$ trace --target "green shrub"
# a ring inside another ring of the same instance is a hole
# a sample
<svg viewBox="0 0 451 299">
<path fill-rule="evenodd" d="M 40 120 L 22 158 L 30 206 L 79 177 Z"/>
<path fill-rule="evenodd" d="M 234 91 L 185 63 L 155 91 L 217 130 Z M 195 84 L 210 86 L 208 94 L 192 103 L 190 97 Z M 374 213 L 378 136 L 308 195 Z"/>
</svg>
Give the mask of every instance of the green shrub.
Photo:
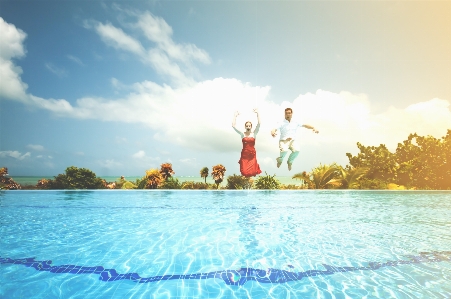
<svg viewBox="0 0 451 299">
<path fill-rule="evenodd" d="M 137 187 L 138 186 L 129 181 L 123 181 L 125 182 L 121 182 L 120 190 L 121 189 L 136 189 Z"/>
<path fill-rule="evenodd" d="M 49 180 L 47 187 L 49 189 L 106 189 L 105 181 L 100 178 L 96 177 L 96 174 L 90 170 L 85 168 L 78 168 L 74 166 L 71 166 L 65 169 L 65 174 L 59 174 L 53 179 Z"/>
<path fill-rule="evenodd" d="M 11 178 L 7 178 L 6 176 L 8 176 L 8 170 L 6 167 L 2 167 L 1 169 L 0 167 L 0 191 L 1 189 L 12 190 L 17 190 L 21 189 L 21 185 L 17 183 Z"/>
<path fill-rule="evenodd" d="M 161 185 L 157 188 L 162 189 L 181 189 L 182 185 L 179 181 L 178 179 L 172 177 L 168 177 L 165 181 L 163 181 Z"/>
<path fill-rule="evenodd" d="M 281 183 L 276 179 L 275 178 L 275 174 L 272 176 L 268 175 L 265 171 L 266 176 L 259 176 L 255 181 L 255 189 L 280 189 Z"/>
<path fill-rule="evenodd" d="M 286 184 L 280 184 L 280 189 L 283 190 L 294 190 L 307 189 L 307 187 L 302 185 L 289 184 L 285 185 Z"/>
<path fill-rule="evenodd" d="M 136 181 L 137 189 L 145 189 L 147 183 L 147 179 L 144 177 L 140 179 L 137 179 Z"/>
<path fill-rule="evenodd" d="M 378 179 L 374 179 L 364 178 L 359 181 L 360 184 L 359 189 L 388 189 L 388 185 L 385 181 Z"/>
<path fill-rule="evenodd" d="M 37 188 L 35 189 L 42 189 L 44 190 L 51 189 L 51 184 L 52 184 L 51 180 L 47 179 L 42 179 L 38 181 L 35 187 Z"/>
<path fill-rule="evenodd" d="M 254 182 L 252 178 L 234 174 L 227 177 L 227 182 L 226 189 L 248 189 L 252 188 Z"/>
<path fill-rule="evenodd" d="M 201 182 L 187 181 L 186 181 L 181 184 L 181 189 L 193 189 L 197 190 L 208 189 L 217 189 L 217 186 L 214 184 L 210 184 Z"/>
</svg>

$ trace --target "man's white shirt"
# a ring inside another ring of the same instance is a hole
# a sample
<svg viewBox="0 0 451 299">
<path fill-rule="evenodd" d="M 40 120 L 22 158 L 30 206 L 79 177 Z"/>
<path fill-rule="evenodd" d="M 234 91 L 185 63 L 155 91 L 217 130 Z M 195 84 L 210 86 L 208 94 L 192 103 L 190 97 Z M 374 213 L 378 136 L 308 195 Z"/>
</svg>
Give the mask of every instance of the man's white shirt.
<svg viewBox="0 0 451 299">
<path fill-rule="evenodd" d="M 277 124 L 276 129 L 279 130 L 279 140 L 285 140 L 289 138 L 294 139 L 296 138 L 296 133 L 298 128 L 302 127 L 302 124 L 292 119 L 290 122 L 288 120 L 284 119 L 284 120 L 278 123 Z"/>
</svg>

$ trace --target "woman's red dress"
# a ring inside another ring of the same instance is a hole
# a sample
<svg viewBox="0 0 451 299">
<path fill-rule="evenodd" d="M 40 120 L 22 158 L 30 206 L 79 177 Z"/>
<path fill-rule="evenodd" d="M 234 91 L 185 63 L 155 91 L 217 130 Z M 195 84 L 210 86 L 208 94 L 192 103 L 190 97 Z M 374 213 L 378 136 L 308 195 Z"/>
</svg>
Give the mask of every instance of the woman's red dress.
<svg viewBox="0 0 451 299">
<path fill-rule="evenodd" d="M 248 177 L 255 176 L 261 172 L 258 162 L 257 164 L 255 145 L 255 138 L 251 137 L 245 137 L 242 139 L 243 147 L 241 153 L 241 157 L 238 162 L 240 165 L 240 171 L 242 175 Z"/>
</svg>

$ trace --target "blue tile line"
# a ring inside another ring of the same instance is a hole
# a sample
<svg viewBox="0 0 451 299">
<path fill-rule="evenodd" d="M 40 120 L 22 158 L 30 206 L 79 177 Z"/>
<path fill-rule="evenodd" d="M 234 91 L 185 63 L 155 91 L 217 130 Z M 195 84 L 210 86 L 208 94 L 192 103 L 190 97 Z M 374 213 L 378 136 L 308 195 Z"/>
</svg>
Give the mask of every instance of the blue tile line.
<svg viewBox="0 0 451 299">
<path fill-rule="evenodd" d="M 266 270 L 251 268 L 243 268 L 236 270 L 225 270 L 202 273 L 198 273 L 179 275 L 180 274 L 146 277 L 140 277 L 138 273 L 130 273 L 120 274 L 114 269 L 106 269 L 101 266 L 88 267 L 84 266 L 70 265 L 51 266 L 52 260 L 42 261 L 37 261 L 33 258 L 13 259 L 5 257 L 0 257 L 0 264 L 12 264 L 23 265 L 39 271 L 45 271 L 53 273 L 88 274 L 99 274 L 99 280 L 107 282 L 122 280 L 128 280 L 139 283 L 148 283 L 169 280 L 181 280 L 204 279 L 216 278 L 221 279 L 228 285 L 242 286 L 248 281 L 253 280 L 262 283 L 284 283 L 292 281 L 298 281 L 305 277 L 309 277 L 331 275 L 335 273 L 340 273 L 363 270 L 376 270 L 385 267 L 392 267 L 411 264 L 451 261 L 451 251 L 435 251 L 431 252 L 421 252 L 418 256 L 407 255 L 408 260 L 404 260 L 388 261 L 384 263 L 378 262 L 369 262 L 368 266 L 356 267 L 341 267 L 322 264 L 325 270 L 310 270 L 303 272 L 293 272 L 277 269 L 270 268 Z"/>
</svg>

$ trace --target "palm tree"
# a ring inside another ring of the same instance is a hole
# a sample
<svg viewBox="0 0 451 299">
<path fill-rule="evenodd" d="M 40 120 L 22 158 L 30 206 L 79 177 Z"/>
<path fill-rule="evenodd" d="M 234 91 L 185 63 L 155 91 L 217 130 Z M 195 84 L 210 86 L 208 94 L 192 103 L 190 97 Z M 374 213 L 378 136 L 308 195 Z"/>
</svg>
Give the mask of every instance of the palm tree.
<svg viewBox="0 0 451 299">
<path fill-rule="evenodd" d="M 213 179 L 214 179 L 218 189 L 219 187 L 219 185 L 223 180 L 226 170 L 226 168 L 221 164 L 217 164 L 219 165 L 213 166 L 211 176 L 212 174 Z"/>
<path fill-rule="evenodd" d="M 200 170 L 200 174 L 202 178 L 204 178 L 206 184 L 206 178 L 207 178 L 209 174 L 209 170 L 208 167 L 204 167 Z"/>
<path fill-rule="evenodd" d="M 175 173 L 172 168 L 172 164 L 170 163 L 163 163 L 162 165 L 161 163 L 160 173 L 165 181 L 167 181 Z"/>
<path fill-rule="evenodd" d="M 359 188 L 359 180 L 365 176 L 368 172 L 369 171 L 369 167 L 358 167 L 354 168 L 354 167 L 347 169 L 340 167 L 341 178 L 337 179 L 341 182 L 341 187 L 345 189 L 355 189 Z"/>
<path fill-rule="evenodd" d="M 291 178 L 298 179 L 302 179 L 309 189 L 323 189 L 336 188 L 341 186 L 340 176 L 341 174 L 340 169 L 341 167 L 335 163 L 334 163 L 330 165 L 325 164 L 325 165 L 319 164 L 321 165 L 313 169 L 311 173 L 304 172 L 296 174 Z"/>
</svg>

